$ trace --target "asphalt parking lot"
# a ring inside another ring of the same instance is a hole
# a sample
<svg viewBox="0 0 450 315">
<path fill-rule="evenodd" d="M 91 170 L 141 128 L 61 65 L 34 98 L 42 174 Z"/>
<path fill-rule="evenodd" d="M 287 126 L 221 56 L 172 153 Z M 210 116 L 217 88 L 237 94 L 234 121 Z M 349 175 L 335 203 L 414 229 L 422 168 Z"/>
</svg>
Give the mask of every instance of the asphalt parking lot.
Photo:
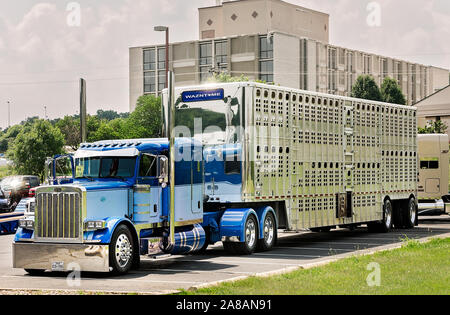
<svg viewBox="0 0 450 315">
<path fill-rule="evenodd" d="M 103 274 L 84 273 L 78 286 L 69 286 L 77 282 L 67 282 L 67 274 L 51 274 L 40 277 L 31 277 L 22 270 L 12 268 L 12 261 L 11 244 L 14 236 L 0 236 L 0 289 L 66 290 L 85 290 L 146 293 L 165 293 L 179 289 L 185 289 L 202 284 L 265 272 L 274 271 L 290 267 L 300 266 L 314 262 L 319 262 L 332 256 L 397 243 L 406 238 L 413 239 L 442 235 L 450 232 L 450 216 L 446 215 L 439 217 L 425 217 L 421 218 L 419 227 L 412 230 L 396 230 L 387 234 L 370 234 L 364 227 L 353 231 L 345 230 L 337 230 L 327 233 L 284 233 L 280 235 L 278 247 L 269 252 L 255 254 L 251 256 L 240 257 L 227 255 L 223 250 L 221 245 L 210 247 L 205 255 L 199 256 L 176 256 L 164 261 L 143 261 L 140 270 L 134 271 L 125 276 L 115 277 Z"/>
</svg>

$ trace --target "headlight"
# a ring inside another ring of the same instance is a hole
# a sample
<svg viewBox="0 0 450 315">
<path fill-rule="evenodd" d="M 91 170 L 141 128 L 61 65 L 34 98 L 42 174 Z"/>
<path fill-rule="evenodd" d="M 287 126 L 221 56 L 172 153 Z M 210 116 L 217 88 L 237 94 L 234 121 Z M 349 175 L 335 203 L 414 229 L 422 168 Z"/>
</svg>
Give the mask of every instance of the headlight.
<svg viewBox="0 0 450 315">
<path fill-rule="evenodd" d="M 33 213 L 35 212 L 36 202 L 29 202 L 27 205 L 27 212 L 29 213 Z"/>
<path fill-rule="evenodd" d="M 34 220 L 28 219 L 23 219 L 19 220 L 19 227 L 25 229 L 30 230 L 34 230 Z"/>
<path fill-rule="evenodd" d="M 98 221 L 89 221 L 85 222 L 85 230 L 98 230 L 105 229 L 106 227 L 106 221 L 100 220 Z"/>
</svg>

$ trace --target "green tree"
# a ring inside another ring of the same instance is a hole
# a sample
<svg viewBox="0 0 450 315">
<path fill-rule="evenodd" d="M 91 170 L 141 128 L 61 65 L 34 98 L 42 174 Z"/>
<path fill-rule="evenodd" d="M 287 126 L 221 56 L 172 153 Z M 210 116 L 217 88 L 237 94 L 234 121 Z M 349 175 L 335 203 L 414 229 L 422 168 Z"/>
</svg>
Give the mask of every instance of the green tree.
<svg viewBox="0 0 450 315">
<path fill-rule="evenodd" d="M 91 141 L 112 140 L 125 139 L 129 138 L 127 133 L 125 131 L 126 120 L 119 118 L 109 122 L 107 121 L 102 121 L 98 130 L 91 135 Z"/>
<path fill-rule="evenodd" d="M 440 120 L 432 122 L 428 122 L 425 128 L 420 128 L 419 126 L 419 130 L 418 133 L 421 134 L 443 134 L 447 133 L 448 127 L 445 123 Z"/>
<path fill-rule="evenodd" d="M 123 135 L 130 139 L 147 138 L 159 137 L 161 134 L 162 121 L 161 123 L 161 99 L 151 95 L 142 95 L 137 101 L 136 109 L 132 112 L 124 125 L 124 131 Z"/>
<path fill-rule="evenodd" d="M 80 142 L 80 120 L 72 116 L 65 116 L 64 118 L 57 121 L 55 125 L 61 132 L 64 136 L 65 140 L 65 145 L 71 147 L 72 150 L 77 150 L 79 146 Z"/>
<path fill-rule="evenodd" d="M 5 130 L 2 136 L 0 136 L 0 152 L 5 152 L 7 151 L 10 144 L 14 141 L 17 136 L 22 130 L 24 127 L 21 125 L 15 125 Z"/>
<path fill-rule="evenodd" d="M 93 142 L 95 138 L 95 134 L 100 127 L 101 125 L 101 120 L 96 116 L 87 115 L 86 121 L 87 135 L 87 141 L 92 142 Z"/>
<path fill-rule="evenodd" d="M 209 77 L 207 81 L 211 83 L 221 83 L 240 82 L 249 81 L 249 78 L 243 75 L 236 77 L 232 76 L 229 74 L 225 72 L 220 72 L 222 73 L 212 73 L 214 74 L 210 77 Z"/>
<path fill-rule="evenodd" d="M 58 128 L 52 126 L 50 122 L 43 120 L 36 120 L 32 126 L 27 126 L 23 128 L 14 141 L 9 147 L 6 156 L 14 163 L 17 174 L 36 175 L 43 177 L 44 173 L 44 165 L 47 157 L 48 157 L 63 153 L 64 137 Z"/>
<path fill-rule="evenodd" d="M 351 95 L 352 97 L 376 101 L 382 101 L 382 98 L 380 90 L 375 81 L 373 77 L 368 75 L 362 75 L 357 78 L 355 83 L 352 88 Z"/>
<path fill-rule="evenodd" d="M 107 111 L 102 110 L 98 110 L 96 115 L 100 120 L 104 120 L 111 121 L 115 119 L 120 118 L 120 116 L 116 111 L 110 110 L 105 110 Z"/>
<path fill-rule="evenodd" d="M 406 105 L 406 99 L 402 92 L 401 88 L 396 80 L 392 78 L 388 77 L 386 77 L 383 81 L 381 88 L 381 95 L 384 102 L 403 105 Z"/>
</svg>

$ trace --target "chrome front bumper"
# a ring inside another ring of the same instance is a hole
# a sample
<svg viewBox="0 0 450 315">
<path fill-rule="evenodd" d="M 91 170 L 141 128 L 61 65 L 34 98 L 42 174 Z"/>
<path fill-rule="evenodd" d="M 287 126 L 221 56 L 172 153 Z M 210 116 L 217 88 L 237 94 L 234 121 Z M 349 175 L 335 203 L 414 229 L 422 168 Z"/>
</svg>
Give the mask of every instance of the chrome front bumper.
<svg viewBox="0 0 450 315">
<path fill-rule="evenodd" d="M 79 271 L 96 272 L 109 272 L 109 245 L 62 244 L 21 243 L 13 243 L 13 268 L 32 269 L 54 271 L 71 271 L 75 270 Z"/>
<path fill-rule="evenodd" d="M 428 212 L 431 212 L 439 210 L 443 212 L 445 212 L 446 208 L 446 206 L 443 200 L 442 199 L 440 200 L 435 200 L 435 202 L 433 203 L 421 203 L 419 200 L 418 206 L 419 214 L 424 214 Z"/>
</svg>

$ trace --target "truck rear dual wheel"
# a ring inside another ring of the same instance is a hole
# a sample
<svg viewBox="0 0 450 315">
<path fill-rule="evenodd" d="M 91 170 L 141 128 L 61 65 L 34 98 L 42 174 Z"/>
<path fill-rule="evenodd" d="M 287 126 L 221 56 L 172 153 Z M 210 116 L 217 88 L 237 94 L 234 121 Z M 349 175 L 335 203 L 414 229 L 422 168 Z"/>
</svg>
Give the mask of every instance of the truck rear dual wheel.
<svg viewBox="0 0 450 315">
<path fill-rule="evenodd" d="M 386 233 L 390 231 L 392 229 L 393 225 L 393 207 L 391 202 L 388 198 L 384 203 L 383 208 L 383 218 L 381 222 L 371 223 L 368 224 L 368 226 L 369 232 Z"/>
<path fill-rule="evenodd" d="M 408 199 L 410 200 L 398 201 L 398 207 L 396 207 L 394 215 L 394 224 L 395 228 L 400 229 L 410 229 L 414 227 L 417 223 L 418 214 L 417 211 L 417 206 L 414 198 Z"/>
<path fill-rule="evenodd" d="M 414 198 L 410 198 L 408 202 L 406 207 L 402 207 L 402 227 L 406 229 L 410 229 L 414 228 L 417 222 L 418 214 L 418 212 L 416 202 Z"/>
<path fill-rule="evenodd" d="M 238 242 L 223 242 L 223 246 L 226 251 L 232 254 L 241 255 L 250 255 L 255 252 L 257 246 L 258 234 L 258 230 L 257 219 L 251 214 L 247 219 L 245 225 L 245 241 L 237 243 Z"/>
<path fill-rule="evenodd" d="M 120 225 L 114 232 L 111 241 L 109 252 L 110 265 L 112 269 L 113 274 L 121 275 L 129 272 L 133 266 L 134 262 L 134 255 L 133 251 L 134 247 L 134 243 L 132 235 L 128 227 L 124 225 Z"/>
<path fill-rule="evenodd" d="M 273 214 L 274 213 L 268 212 L 264 219 L 263 228 L 263 239 L 257 241 L 257 250 L 262 251 L 268 251 L 272 249 L 275 245 L 277 241 L 277 228 L 275 218 Z"/>
</svg>

